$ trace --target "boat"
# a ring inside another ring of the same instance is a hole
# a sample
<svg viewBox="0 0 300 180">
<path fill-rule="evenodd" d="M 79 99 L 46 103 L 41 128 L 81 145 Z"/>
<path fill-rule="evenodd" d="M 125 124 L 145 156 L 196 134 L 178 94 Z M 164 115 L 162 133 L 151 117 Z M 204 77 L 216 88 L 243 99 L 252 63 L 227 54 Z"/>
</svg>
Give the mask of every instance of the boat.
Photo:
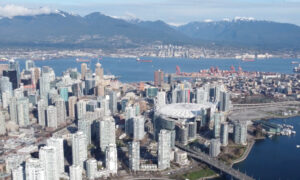
<svg viewBox="0 0 300 180">
<path fill-rule="evenodd" d="M 300 148 L 300 145 L 296 145 L 296 148 Z"/>
<path fill-rule="evenodd" d="M 76 62 L 90 62 L 90 60 L 86 59 L 84 59 L 76 58 Z"/>
<path fill-rule="evenodd" d="M 152 62 L 152 60 L 145 60 L 138 58 L 135 60 L 138 62 Z"/>
<path fill-rule="evenodd" d="M 299 64 L 299 62 L 297 61 L 292 61 L 291 64 Z"/>
<path fill-rule="evenodd" d="M 293 72 L 298 73 L 300 73 L 300 63 L 298 66 L 293 68 Z"/>
<path fill-rule="evenodd" d="M 0 57 L 0 61 L 8 61 L 8 59 L 4 57 L 2 57 L 1 59 Z"/>
<path fill-rule="evenodd" d="M 242 61 L 245 62 L 254 62 L 256 60 L 252 58 L 242 58 Z"/>
</svg>

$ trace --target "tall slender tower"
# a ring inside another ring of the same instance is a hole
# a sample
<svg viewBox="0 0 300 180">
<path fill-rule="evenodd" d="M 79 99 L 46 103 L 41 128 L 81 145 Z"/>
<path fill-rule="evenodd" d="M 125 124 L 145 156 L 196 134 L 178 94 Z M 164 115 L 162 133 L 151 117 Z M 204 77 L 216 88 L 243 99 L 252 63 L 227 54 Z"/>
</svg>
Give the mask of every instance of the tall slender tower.
<svg viewBox="0 0 300 180">
<path fill-rule="evenodd" d="M 106 158 L 105 165 L 106 163 L 106 168 L 110 173 L 115 174 L 117 173 L 118 168 L 117 157 L 117 153 L 116 144 L 109 144 L 106 149 Z"/>
<path fill-rule="evenodd" d="M 47 146 L 50 146 L 55 147 L 56 153 L 57 162 L 57 166 L 59 174 L 63 173 L 64 171 L 64 151 L 63 140 L 62 138 L 58 138 L 52 137 L 48 139 L 47 140 Z"/>
<path fill-rule="evenodd" d="M 86 161 L 87 159 L 87 138 L 85 134 L 83 132 L 79 131 L 78 132 L 72 135 L 72 151 L 73 165 L 78 165 L 82 167 L 83 167 L 85 159 Z"/>
<path fill-rule="evenodd" d="M 59 178 L 59 173 L 57 165 L 57 159 L 56 148 L 51 146 L 45 146 L 41 148 L 39 152 L 39 158 L 42 164 L 45 169 L 45 180 L 58 180 Z"/>
<path fill-rule="evenodd" d="M 140 167 L 140 145 L 139 141 L 134 141 L 129 144 L 129 168 L 134 171 L 138 171 Z"/>
<path fill-rule="evenodd" d="M 102 152 L 105 152 L 106 149 L 109 144 L 115 144 L 115 123 L 113 117 L 109 116 L 105 116 L 103 120 L 101 121 L 100 122 L 100 147 Z"/>
<path fill-rule="evenodd" d="M 45 168 L 44 168 L 42 163 L 39 159 L 33 158 L 31 158 L 26 161 L 26 169 L 25 167 L 26 173 L 26 179 L 31 180 L 45 180 Z"/>
<path fill-rule="evenodd" d="M 47 111 L 47 126 L 55 129 L 58 127 L 57 114 L 57 110 L 55 106 L 48 106 Z"/>
<path fill-rule="evenodd" d="M 167 130 L 163 129 L 162 129 L 159 134 L 158 143 L 158 167 L 161 171 L 162 170 L 166 169 L 170 167 L 170 162 L 171 144 L 171 132 Z"/>
<path fill-rule="evenodd" d="M 40 99 L 38 102 L 38 121 L 39 125 L 43 126 L 44 128 L 46 125 L 46 113 L 47 105 L 44 99 Z"/>
<path fill-rule="evenodd" d="M 82 63 L 81 66 L 81 79 L 84 80 L 85 80 L 85 76 L 88 68 L 87 69 L 87 64 L 86 63 Z"/>
</svg>

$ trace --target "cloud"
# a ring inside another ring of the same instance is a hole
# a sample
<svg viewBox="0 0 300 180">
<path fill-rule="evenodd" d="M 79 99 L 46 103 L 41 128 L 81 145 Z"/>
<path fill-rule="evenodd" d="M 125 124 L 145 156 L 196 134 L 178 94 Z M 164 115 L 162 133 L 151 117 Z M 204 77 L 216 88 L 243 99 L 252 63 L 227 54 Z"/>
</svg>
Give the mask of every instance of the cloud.
<svg viewBox="0 0 300 180">
<path fill-rule="evenodd" d="M 15 16 L 32 16 L 42 14 L 51 14 L 49 13 L 53 12 L 50 8 L 44 7 L 39 8 L 35 9 L 32 9 L 21 6 L 19 6 L 11 4 L 11 5 L 0 6 L 0 17 L 6 17 L 11 18 Z"/>
</svg>

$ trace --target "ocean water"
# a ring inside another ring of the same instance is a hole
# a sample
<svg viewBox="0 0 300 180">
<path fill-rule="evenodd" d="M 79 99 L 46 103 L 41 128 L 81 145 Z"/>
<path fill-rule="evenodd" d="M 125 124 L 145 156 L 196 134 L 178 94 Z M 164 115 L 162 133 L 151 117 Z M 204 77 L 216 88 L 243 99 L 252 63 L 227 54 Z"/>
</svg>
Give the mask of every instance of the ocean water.
<svg viewBox="0 0 300 180">
<path fill-rule="evenodd" d="M 254 62 L 244 62 L 240 60 L 230 59 L 203 59 L 197 60 L 189 59 L 167 58 L 142 58 L 147 60 L 150 59 L 154 61 L 152 63 L 144 62 L 138 62 L 133 58 L 103 58 L 100 62 L 104 68 L 104 72 L 107 74 L 112 74 L 120 77 L 119 79 L 123 82 L 153 81 L 154 76 L 153 72 L 158 69 L 161 69 L 167 73 L 175 73 L 177 64 L 179 66 L 182 72 L 197 72 L 202 69 L 208 69 L 212 66 L 218 66 L 222 70 L 229 70 L 231 65 L 235 66 L 236 70 L 240 65 L 244 71 L 252 71 L 275 72 L 291 74 L 292 70 L 295 65 L 290 63 L 295 59 L 279 59 L 257 60 Z M 80 71 L 80 63 L 76 62 L 75 58 L 68 58 L 64 59 L 57 59 L 41 61 L 35 61 L 36 66 L 48 66 L 52 67 L 55 71 L 57 75 L 59 75 L 68 68 L 78 68 L 78 71 Z M 96 59 L 92 59 L 91 63 L 88 63 L 93 70 L 95 67 Z M 25 67 L 25 60 L 19 60 L 21 69 Z"/>
</svg>

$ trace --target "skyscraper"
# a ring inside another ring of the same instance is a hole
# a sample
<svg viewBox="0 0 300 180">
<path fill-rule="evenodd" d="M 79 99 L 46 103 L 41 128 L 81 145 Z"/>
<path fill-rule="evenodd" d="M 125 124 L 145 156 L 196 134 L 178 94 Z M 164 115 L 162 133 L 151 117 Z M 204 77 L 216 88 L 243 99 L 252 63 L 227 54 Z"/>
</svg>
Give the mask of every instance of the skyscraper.
<svg viewBox="0 0 300 180">
<path fill-rule="evenodd" d="M 133 118 L 133 138 L 136 140 L 141 140 L 143 139 L 145 134 L 144 127 L 145 121 L 143 116 L 137 116 Z"/>
<path fill-rule="evenodd" d="M 82 169 L 80 165 L 74 165 L 70 166 L 70 180 L 82 180 Z"/>
<path fill-rule="evenodd" d="M 33 158 L 29 158 L 26 162 L 26 168 L 25 166 L 26 175 L 26 179 L 29 180 L 45 180 L 45 169 L 42 163 L 39 159 Z"/>
<path fill-rule="evenodd" d="M 154 72 L 154 86 L 158 87 L 156 86 L 162 86 L 164 82 L 164 72 L 162 70 L 158 70 Z"/>
<path fill-rule="evenodd" d="M 57 110 L 57 120 L 59 125 L 66 123 L 66 109 L 65 102 L 63 98 L 56 98 L 55 101 L 55 106 Z"/>
<path fill-rule="evenodd" d="M 86 101 L 82 100 L 79 100 L 76 105 L 77 119 L 79 119 L 84 118 L 84 117 L 86 113 Z"/>
<path fill-rule="evenodd" d="M 209 154 L 211 157 L 217 157 L 219 155 L 220 151 L 220 140 L 218 139 L 212 139 L 210 143 Z"/>
<path fill-rule="evenodd" d="M 38 121 L 39 125 L 43 126 L 44 128 L 46 125 L 46 113 L 47 105 L 44 99 L 40 99 L 38 102 Z"/>
<path fill-rule="evenodd" d="M 79 131 L 78 132 L 72 135 L 72 151 L 73 165 L 78 165 L 82 167 L 83 169 L 84 162 L 87 158 L 87 138 L 85 134 L 83 132 Z"/>
<path fill-rule="evenodd" d="M 230 94 L 227 92 L 221 91 L 220 94 L 220 102 L 219 107 L 220 111 L 228 111 L 230 108 L 230 103 L 231 105 L 230 98 Z"/>
<path fill-rule="evenodd" d="M 96 78 L 97 76 L 100 80 L 103 79 L 103 74 L 104 76 L 103 69 L 104 68 L 102 68 L 100 63 L 97 63 L 96 66 L 95 70 Z"/>
<path fill-rule="evenodd" d="M 127 106 L 125 109 L 125 130 L 126 134 L 130 136 L 134 134 L 133 133 L 134 129 L 133 131 L 134 126 L 133 119 L 135 116 L 135 111 L 132 106 Z"/>
<path fill-rule="evenodd" d="M 48 73 L 42 73 L 42 76 L 41 76 L 39 81 L 40 95 L 42 99 L 46 100 L 47 103 L 48 101 L 48 94 L 50 90 L 50 74 Z"/>
<path fill-rule="evenodd" d="M 209 93 L 206 89 L 202 88 L 198 88 L 196 91 L 196 103 L 201 104 L 205 103 L 209 101 Z"/>
<path fill-rule="evenodd" d="M 170 167 L 170 162 L 171 144 L 171 132 L 167 130 L 163 129 L 162 129 L 159 134 L 158 141 L 158 167 L 161 171 L 162 170 L 166 169 Z"/>
<path fill-rule="evenodd" d="M 95 178 L 97 171 L 97 161 L 94 159 L 88 159 L 86 162 L 86 175 L 89 180 L 91 180 L 95 179 Z"/>
<path fill-rule="evenodd" d="M 134 171 L 138 171 L 140 167 L 140 145 L 139 141 L 131 141 L 133 142 L 129 143 L 129 168 Z"/>
<path fill-rule="evenodd" d="M 22 97 L 23 98 L 18 98 L 17 101 L 17 114 L 18 124 L 20 127 L 24 127 L 29 125 L 30 121 L 29 123 L 29 102 L 28 98 Z"/>
<path fill-rule="evenodd" d="M 248 144 L 247 143 L 247 122 L 243 121 L 236 121 L 234 124 L 234 143 L 244 145 Z"/>
<path fill-rule="evenodd" d="M 18 166 L 18 167 L 12 170 L 12 180 L 25 180 L 25 175 L 24 170 L 22 166 Z"/>
<path fill-rule="evenodd" d="M 14 97 L 12 97 L 10 102 L 9 105 L 9 113 L 11 121 L 15 122 L 17 125 L 18 121 L 17 111 L 18 113 L 17 108 L 17 99 Z"/>
<path fill-rule="evenodd" d="M 160 107 L 165 105 L 166 103 L 166 92 L 162 91 L 160 91 L 159 93 L 158 91 L 157 98 L 157 104 L 156 105 Z"/>
<path fill-rule="evenodd" d="M 47 127 L 50 127 L 56 129 L 58 127 L 57 114 L 57 108 L 54 106 L 48 106 L 47 109 Z"/>
<path fill-rule="evenodd" d="M 78 131 L 81 131 L 86 135 L 87 139 L 87 145 L 91 143 L 91 122 L 89 120 L 83 119 L 79 119 L 78 122 Z"/>
<path fill-rule="evenodd" d="M 228 124 L 227 122 L 223 122 L 224 123 L 221 123 L 220 137 L 221 145 L 223 146 L 227 146 L 228 144 Z"/>
<path fill-rule="evenodd" d="M 68 101 L 68 87 L 60 87 L 59 90 L 60 97 L 66 102 Z"/>
<path fill-rule="evenodd" d="M 47 140 L 47 146 L 55 147 L 57 162 L 57 167 L 59 174 L 63 173 L 64 171 L 64 151 L 63 140 L 62 138 L 58 138 L 52 137 L 48 139 Z"/>
<path fill-rule="evenodd" d="M 71 119 L 75 119 L 75 106 L 77 101 L 77 97 L 75 96 L 71 96 L 70 98 L 69 96 L 68 103 L 68 108 L 69 116 Z"/>
<path fill-rule="evenodd" d="M 214 132 L 214 138 L 219 138 L 220 136 L 220 128 L 221 118 L 222 114 L 218 112 L 216 112 L 216 114 L 215 112 L 213 116 L 214 122 L 213 130 Z"/>
<path fill-rule="evenodd" d="M 87 69 L 87 64 L 86 63 L 82 63 L 81 66 L 81 79 L 84 80 L 85 80 L 85 76 L 88 68 Z"/>
<path fill-rule="evenodd" d="M 105 162 L 106 168 L 110 173 L 115 174 L 117 173 L 118 168 L 117 157 L 117 153 L 116 144 L 109 144 L 106 148 L 106 154 L 105 159 L 106 157 Z"/>
<path fill-rule="evenodd" d="M 102 152 L 104 152 L 109 144 L 115 144 L 115 122 L 112 116 L 105 116 L 100 122 L 100 147 Z"/>
<path fill-rule="evenodd" d="M 114 91 L 110 91 L 109 94 L 109 108 L 112 114 L 118 113 L 117 112 L 117 93 Z"/>
<path fill-rule="evenodd" d="M 0 111 L 0 136 L 5 134 L 6 132 L 6 128 L 5 117 L 2 111 Z"/>
<path fill-rule="evenodd" d="M 40 161 L 45 169 L 45 180 L 58 180 L 59 178 L 59 173 L 57 165 L 57 156 L 55 147 L 47 146 L 43 146 L 45 147 L 41 147 L 39 151 L 39 157 Z"/>
<path fill-rule="evenodd" d="M 26 60 L 25 65 L 26 70 L 30 70 L 30 69 L 35 67 L 35 65 L 34 61 L 30 60 Z"/>
</svg>

